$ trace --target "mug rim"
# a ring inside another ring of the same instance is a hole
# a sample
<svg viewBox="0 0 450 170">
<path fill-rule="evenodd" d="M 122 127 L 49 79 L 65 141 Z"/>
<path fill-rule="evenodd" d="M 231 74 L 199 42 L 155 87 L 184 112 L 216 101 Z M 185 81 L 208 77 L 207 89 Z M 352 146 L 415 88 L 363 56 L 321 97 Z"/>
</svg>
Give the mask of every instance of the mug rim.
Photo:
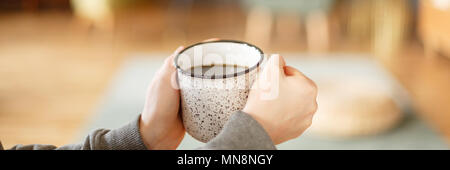
<svg viewBox="0 0 450 170">
<path fill-rule="evenodd" d="M 260 66 L 264 59 L 263 52 L 260 48 L 252 44 L 243 41 L 233 40 L 215 40 L 213 41 L 201 42 L 193 44 L 187 47 L 182 50 L 175 56 L 174 60 L 174 64 L 177 70 L 180 70 L 182 74 L 188 75 L 188 76 L 200 78 L 205 79 L 222 79 L 226 78 L 235 77 L 245 74 L 246 74 Z M 245 69 L 245 70 L 241 71 L 231 74 L 226 74 L 219 76 L 213 75 L 207 76 L 209 75 L 200 75 L 190 72 L 188 72 L 184 70 L 179 66 L 177 61 L 178 61 L 179 56 L 184 52 L 189 49 L 199 45 L 213 43 L 221 43 L 219 42 L 224 42 L 240 44 L 255 48 L 260 54 L 260 59 L 255 65 Z"/>
</svg>

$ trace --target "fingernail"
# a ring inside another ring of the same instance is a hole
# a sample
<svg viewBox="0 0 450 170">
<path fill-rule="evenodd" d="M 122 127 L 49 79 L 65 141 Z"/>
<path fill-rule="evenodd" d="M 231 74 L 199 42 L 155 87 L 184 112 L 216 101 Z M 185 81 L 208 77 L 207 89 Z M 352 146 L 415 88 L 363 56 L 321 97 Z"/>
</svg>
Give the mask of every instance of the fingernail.
<svg viewBox="0 0 450 170">
<path fill-rule="evenodd" d="M 175 53 L 177 53 L 181 51 L 184 47 L 183 46 L 179 46 L 175 51 Z"/>
<path fill-rule="evenodd" d="M 273 54 L 271 57 L 271 59 L 277 59 L 281 56 L 278 54 Z"/>
</svg>

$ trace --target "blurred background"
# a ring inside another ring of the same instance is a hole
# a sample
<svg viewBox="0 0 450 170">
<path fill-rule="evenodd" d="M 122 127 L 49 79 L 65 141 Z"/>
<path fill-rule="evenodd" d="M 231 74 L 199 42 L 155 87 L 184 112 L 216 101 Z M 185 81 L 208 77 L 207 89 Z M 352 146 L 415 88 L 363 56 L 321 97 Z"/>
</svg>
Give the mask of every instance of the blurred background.
<svg viewBox="0 0 450 170">
<path fill-rule="evenodd" d="M 155 70 L 166 56 L 181 45 L 186 46 L 210 38 L 232 39 L 246 41 L 260 47 L 266 54 L 277 53 L 286 56 L 288 63 L 293 65 L 316 81 L 319 87 L 319 109 L 312 126 L 304 140 L 295 141 L 280 147 L 287 149 L 323 148 L 334 149 L 348 148 L 371 149 L 384 149 L 391 145 L 393 149 L 411 149 L 448 148 L 450 140 L 450 0 L 235 0 L 0 0 L 0 139 L 6 149 L 16 144 L 29 144 L 36 143 L 61 145 L 78 141 L 91 130 L 98 127 L 114 128 L 129 121 L 123 114 L 137 115 L 142 107 L 145 88 Z M 194 149 L 187 142 L 182 147 Z"/>
</svg>

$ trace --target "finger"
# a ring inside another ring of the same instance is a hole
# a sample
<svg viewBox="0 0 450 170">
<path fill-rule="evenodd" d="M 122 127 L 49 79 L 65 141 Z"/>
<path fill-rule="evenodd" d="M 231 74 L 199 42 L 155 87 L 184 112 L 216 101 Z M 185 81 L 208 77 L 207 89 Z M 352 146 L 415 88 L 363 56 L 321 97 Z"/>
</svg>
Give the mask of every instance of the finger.
<svg viewBox="0 0 450 170">
<path fill-rule="evenodd" d="M 286 76 L 290 78 L 297 79 L 299 78 L 306 81 L 313 89 L 317 89 L 317 86 L 314 81 L 309 78 L 301 72 L 295 68 L 291 66 L 285 66 L 284 68 L 284 72 Z"/>
<path fill-rule="evenodd" d="M 284 59 L 281 56 L 277 55 L 272 55 L 268 60 L 265 65 L 263 71 L 263 75 L 273 74 L 277 74 L 278 75 L 284 76 L 284 71 L 283 67 L 284 67 L 285 63 Z"/>
<path fill-rule="evenodd" d="M 169 67 L 175 67 L 174 64 L 174 59 L 177 54 L 181 52 L 184 48 L 183 46 L 179 46 L 170 56 L 166 58 L 165 65 Z"/>
<path fill-rule="evenodd" d="M 286 76 L 303 76 L 303 73 L 302 73 L 298 70 L 295 68 L 291 66 L 284 66 L 284 72 Z"/>
<path fill-rule="evenodd" d="M 278 54 L 273 54 L 275 55 L 272 55 L 269 59 L 268 63 L 272 62 L 272 63 L 280 68 L 283 68 L 286 64 L 284 58 Z"/>
<path fill-rule="evenodd" d="M 201 42 L 208 42 L 221 40 L 218 38 L 211 38 L 209 39 L 204 40 Z"/>
<path fill-rule="evenodd" d="M 317 100 L 315 98 L 313 106 L 312 115 L 313 115 L 317 112 L 318 106 Z"/>
<path fill-rule="evenodd" d="M 164 70 L 164 76 L 169 76 L 170 78 L 170 84 L 173 89 L 178 90 L 179 90 L 179 85 L 178 83 L 176 74 L 177 74 L 175 70 L 175 65 L 174 60 L 175 56 L 181 52 L 184 48 L 183 46 L 179 46 L 174 52 L 174 53 L 167 58 L 166 61 L 166 69 L 162 69 Z M 168 67 L 170 68 L 167 69 L 167 67 Z"/>
<path fill-rule="evenodd" d="M 171 76 L 170 77 L 170 83 L 172 88 L 176 90 L 179 90 L 180 89 L 177 78 L 177 72 L 172 72 Z"/>
<path fill-rule="evenodd" d="M 177 54 L 182 51 L 180 50 L 183 50 L 184 48 L 184 46 L 179 46 L 174 52 L 173 54 Z"/>
</svg>

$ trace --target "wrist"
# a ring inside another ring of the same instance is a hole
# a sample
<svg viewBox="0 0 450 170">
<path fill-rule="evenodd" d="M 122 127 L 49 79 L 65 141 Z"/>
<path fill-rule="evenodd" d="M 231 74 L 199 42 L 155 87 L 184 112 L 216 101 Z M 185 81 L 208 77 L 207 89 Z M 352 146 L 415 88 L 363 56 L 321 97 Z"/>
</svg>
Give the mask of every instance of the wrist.
<svg viewBox="0 0 450 170">
<path fill-rule="evenodd" d="M 260 124 L 271 139 L 273 143 L 275 143 L 274 136 L 274 135 L 271 129 L 269 124 L 261 115 L 257 110 L 251 109 L 247 107 L 246 107 L 241 111 L 245 113 L 246 113 L 251 116 L 254 120 Z"/>
<path fill-rule="evenodd" d="M 146 149 L 153 150 L 158 149 L 158 144 L 156 136 L 154 136 L 154 133 L 149 132 L 150 129 L 154 129 L 151 127 L 151 123 L 150 123 L 144 119 L 142 114 L 139 123 L 139 128 L 144 145 L 148 148 Z"/>
</svg>

